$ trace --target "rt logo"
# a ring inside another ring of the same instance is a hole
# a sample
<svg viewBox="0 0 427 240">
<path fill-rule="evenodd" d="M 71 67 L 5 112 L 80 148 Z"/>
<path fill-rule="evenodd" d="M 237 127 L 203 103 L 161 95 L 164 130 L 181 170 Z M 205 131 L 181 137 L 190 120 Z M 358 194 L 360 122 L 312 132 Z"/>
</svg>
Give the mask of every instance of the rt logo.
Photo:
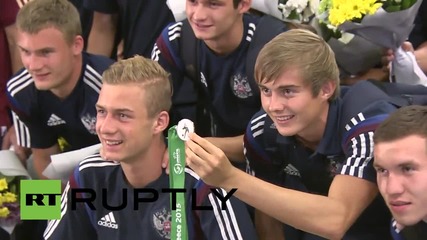
<svg viewBox="0 0 427 240">
<path fill-rule="evenodd" d="M 61 180 L 21 180 L 20 185 L 20 195 L 21 217 L 22 220 L 45 220 L 60 219 L 61 213 L 61 206 L 60 202 L 61 196 Z"/>
</svg>

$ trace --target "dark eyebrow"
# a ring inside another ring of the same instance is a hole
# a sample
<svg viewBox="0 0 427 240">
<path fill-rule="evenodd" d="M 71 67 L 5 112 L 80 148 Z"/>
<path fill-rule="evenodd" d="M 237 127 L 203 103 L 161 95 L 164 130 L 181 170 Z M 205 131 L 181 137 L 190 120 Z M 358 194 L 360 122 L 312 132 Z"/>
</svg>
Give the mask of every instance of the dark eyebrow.
<svg viewBox="0 0 427 240">
<path fill-rule="evenodd" d="M 277 87 L 278 89 L 282 89 L 297 88 L 301 88 L 301 86 L 295 85 L 282 85 Z M 260 83 L 258 83 L 258 86 L 260 87 L 264 87 L 266 86 Z"/>
<path fill-rule="evenodd" d="M 301 88 L 301 86 L 293 85 L 282 85 L 277 88 L 279 89 L 290 89 L 291 88 L 292 89 Z"/>
<path fill-rule="evenodd" d="M 52 52 L 56 49 L 48 47 L 46 48 L 38 49 L 34 52 L 41 53 L 39 52 L 44 52 L 49 51 L 47 52 Z"/>
<path fill-rule="evenodd" d="M 411 165 L 417 166 L 418 164 L 412 160 L 405 160 L 405 161 L 397 165 L 398 167 L 402 167 L 406 166 Z M 373 166 L 375 168 L 383 168 L 382 166 L 378 164 L 374 161 Z"/>
<path fill-rule="evenodd" d="M 117 108 L 119 109 L 114 109 L 115 112 L 132 112 L 134 111 L 126 108 Z"/>
<path fill-rule="evenodd" d="M 405 160 L 405 162 L 399 164 L 398 166 L 401 167 L 410 165 L 414 165 L 416 166 L 418 165 L 415 161 L 411 160 Z"/>
<path fill-rule="evenodd" d="M 34 52 L 38 53 L 43 52 L 47 52 L 45 51 L 51 52 L 55 51 L 55 49 L 50 47 L 45 47 L 47 48 L 43 48 L 35 50 Z M 29 51 L 29 50 L 23 47 L 18 45 L 18 48 L 24 51 Z"/>
<path fill-rule="evenodd" d="M 112 109 L 113 112 L 133 112 L 133 110 L 126 108 L 115 108 L 117 109 Z M 95 106 L 97 107 L 95 108 L 106 109 L 105 107 L 97 103 Z"/>
</svg>

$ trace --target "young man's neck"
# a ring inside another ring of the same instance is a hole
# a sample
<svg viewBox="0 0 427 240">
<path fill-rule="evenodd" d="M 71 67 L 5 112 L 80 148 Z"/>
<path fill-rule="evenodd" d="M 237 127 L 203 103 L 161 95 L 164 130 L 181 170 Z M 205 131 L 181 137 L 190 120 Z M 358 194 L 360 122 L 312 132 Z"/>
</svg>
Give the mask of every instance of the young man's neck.
<svg viewBox="0 0 427 240">
<path fill-rule="evenodd" d="M 244 33 L 243 15 L 240 20 L 236 21 L 229 31 L 223 35 L 218 37 L 218 38 L 210 40 L 206 40 L 204 41 L 207 46 L 214 52 L 218 55 L 225 55 L 229 54 L 239 47 L 239 46 L 242 41 Z"/>
<path fill-rule="evenodd" d="M 128 182 L 132 187 L 137 188 L 141 188 L 145 187 L 150 183 L 154 181 L 160 177 L 162 173 L 162 168 L 161 163 L 163 159 L 164 154 L 166 150 L 166 146 L 163 139 L 163 136 L 156 136 L 151 145 L 148 149 L 146 153 L 137 160 L 133 161 L 132 163 L 128 163 L 122 162 L 121 166 Z"/>
<path fill-rule="evenodd" d="M 66 98 L 71 94 L 78 82 L 82 73 L 83 69 L 82 64 L 83 66 L 83 56 L 84 55 L 80 54 L 74 58 L 73 61 L 73 68 L 71 74 L 67 80 L 68 81 L 58 88 L 51 89 L 51 92 L 56 96 L 61 99 L 65 99 Z"/>
<path fill-rule="evenodd" d="M 322 139 L 324 135 L 327 123 L 328 114 L 329 110 L 329 104 L 327 104 L 325 109 L 319 117 L 314 121 L 311 121 L 315 124 L 312 124 L 302 133 L 295 136 L 297 140 L 303 144 L 306 147 L 314 151 L 317 147 Z"/>
</svg>

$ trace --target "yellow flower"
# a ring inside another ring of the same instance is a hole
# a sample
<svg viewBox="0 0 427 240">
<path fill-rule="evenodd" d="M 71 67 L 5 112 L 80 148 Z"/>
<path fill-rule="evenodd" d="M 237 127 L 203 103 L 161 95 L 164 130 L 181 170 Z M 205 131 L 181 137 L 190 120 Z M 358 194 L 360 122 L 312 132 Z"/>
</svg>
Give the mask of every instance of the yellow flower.
<svg viewBox="0 0 427 240">
<path fill-rule="evenodd" d="M 0 217 L 4 218 L 8 216 L 10 212 L 8 208 L 7 207 L 4 207 L 0 208 Z"/>
<path fill-rule="evenodd" d="M 1 179 L 0 180 L 0 191 L 4 191 L 2 190 L 8 189 L 8 185 L 6 180 L 7 179 L 3 178 Z"/>
<path fill-rule="evenodd" d="M 65 138 L 61 137 L 59 137 L 57 141 L 61 151 L 65 151 L 70 145 Z"/>
<path fill-rule="evenodd" d="M 332 0 L 331 7 L 329 11 L 329 15 L 328 19 L 331 24 L 336 27 L 343 23 L 347 21 L 353 21 L 357 20 L 358 21 L 362 19 L 365 15 L 370 14 L 374 14 L 382 5 L 381 0 L 356 0 L 352 1 L 346 0 Z"/>
<path fill-rule="evenodd" d="M 5 192 L 7 193 L 3 194 L 3 202 L 8 203 L 12 203 L 17 201 L 17 197 L 16 194 L 9 192 Z"/>
</svg>

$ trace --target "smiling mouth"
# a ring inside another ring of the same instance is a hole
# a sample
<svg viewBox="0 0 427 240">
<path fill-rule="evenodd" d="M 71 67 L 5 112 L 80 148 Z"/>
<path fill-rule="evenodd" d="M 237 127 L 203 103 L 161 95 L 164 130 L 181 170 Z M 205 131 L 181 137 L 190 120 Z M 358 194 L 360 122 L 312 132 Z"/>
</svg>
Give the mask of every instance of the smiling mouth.
<svg viewBox="0 0 427 240">
<path fill-rule="evenodd" d="M 288 115 L 290 116 L 276 117 L 275 117 L 277 120 L 282 121 L 286 121 L 291 119 L 295 116 L 293 115 Z"/>
<path fill-rule="evenodd" d="M 109 146 L 113 146 L 121 144 L 123 141 L 115 141 L 105 140 L 105 143 Z"/>
<path fill-rule="evenodd" d="M 195 26 L 199 28 L 207 28 L 211 26 L 211 25 L 200 24 L 198 23 L 194 23 Z"/>
</svg>

